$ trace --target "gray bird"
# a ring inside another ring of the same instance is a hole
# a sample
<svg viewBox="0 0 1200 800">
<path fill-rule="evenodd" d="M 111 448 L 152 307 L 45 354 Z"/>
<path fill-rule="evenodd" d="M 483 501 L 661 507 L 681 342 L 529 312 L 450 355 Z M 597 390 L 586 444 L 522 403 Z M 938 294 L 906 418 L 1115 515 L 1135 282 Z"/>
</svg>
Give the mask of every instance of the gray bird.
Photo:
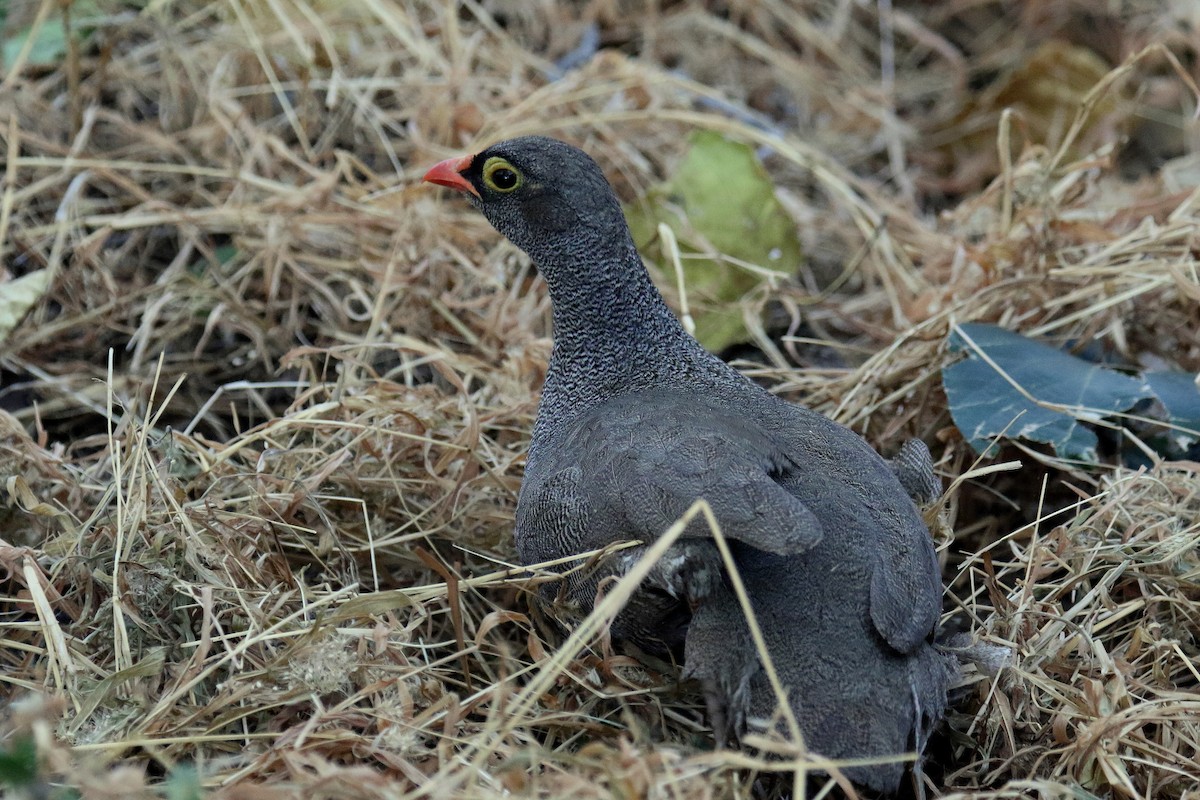
<svg viewBox="0 0 1200 800">
<path fill-rule="evenodd" d="M 632 240 L 619 203 L 595 161 L 569 144 L 543 137 L 523 137 L 495 144 L 478 154 L 440 162 L 424 180 L 464 192 L 497 230 L 530 255 L 548 285 L 553 307 L 555 340 L 518 500 L 515 541 L 521 562 L 532 565 L 630 540 L 651 543 L 700 497 L 709 502 L 725 538 L 808 749 L 835 759 L 895 756 L 920 750 L 944 709 L 955 662 L 932 644 L 943 594 L 935 550 L 914 501 L 940 493 L 927 448 L 911 441 L 890 465 L 854 432 L 821 415 L 775 397 L 702 348 L 674 317 L 649 277 Z M 658 654 L 683 652 L 685 674 L 700 680 L 718 742 L 777 723 L 777 704 L 708 527 L 699 519 L 689 527 L 613 622 L 612 635 Z M 587 572 L 575 571 L 564 580 L 555 609 L 590 610 L 602 581 L 627 569 L 638 553 L 625 550 Z M 900 762 L 847 768 L 849 779 L 878 791 L 894 792 L 905 770 Z"/>
</svg>

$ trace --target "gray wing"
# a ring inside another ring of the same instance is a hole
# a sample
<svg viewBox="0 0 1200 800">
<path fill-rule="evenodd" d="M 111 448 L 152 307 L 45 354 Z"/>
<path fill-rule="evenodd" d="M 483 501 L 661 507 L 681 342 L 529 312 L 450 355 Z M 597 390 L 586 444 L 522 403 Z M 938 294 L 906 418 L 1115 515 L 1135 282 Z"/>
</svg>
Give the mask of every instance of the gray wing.
<svg viewBox="0 0 1200 800">
<path fill-rule="evenodd" d="M 648 433 L 639 426 L 638 436 L 630 436 L 632 420 L 625 418 L 620 425 L 607 426 L 602 437 L 590 437 L 577 465 L 567 466 L 529 481 L 523 486 L 517 514 L 517 545 L 523 563 L 551 560 L 628 539 L 655 540 L 690 509 L 697 498 L 707 500 L 723 536 L 780 556 L 803 552 L 819 542 L 824 532 L 816 516 L 773 478 L 773 465 L 742 442 L 724 442 L 721 435 L 702 428 L 672 431 L 665 436 L 657 424 Z M 707 521 L 699 516 L 685 529 L 684 538 L 707 538 L 712 535 Z"/>
<path fill-rule="evenodd" d="M 539 563 L 598 549 L 625 540 L 655 541 L 700 498 L 707 500 L 724 537 L 759 551 L 788 557 L 806 551 L 822 540 L 823 530 L 816 515 L 777 481 L 786 461 L 763 431 L 726 411 L 695 402 L 675 402 L 670 395 L 657 399 L 641 396 L 613 401 L 582 418 L 545 447 L 524 480 L 517 511 L 517 548 L 522 563 Z M 723 573 L 707 521 L 696 518 L 614 623 L 613 633 L 659 651 L 682 642 L 690 606 L 706 595 Z M 567 576 L 566 595 L 576 611 L 589 607 L 604 576 L 622 574 L 639 551 L 630 550 Z"/>
<path fill-rule="evenodd" d="M 904 536 L 887 536 L 874 561 L 870 587 L 870 612 L 873 623 L 890 646 L 901 653 L 910 653 L 925 643 L 933 633 L 941 613 L 941 586 L 936 555 L 931 543 L 916 541 L 918 534 L 928 538 L 928 532 L 906 531 Z"/>
<path fill-rule="evenodd" d="M 903 467 L 896 471 L 857 434 L 807 409 L 784 404 L 779 424 L 787 425 L 785 446 L 794 467 L 785 478 L 789 487 L 824 524 L 846 540 L 847 557 L 869 568 L 869 616 L 880 635 L 899 653 L 910 653 L 931 636 L 940 615 L 942 585 L 936 555 L 926 526 L 898 472 L 914 477 L 913 490 L 925 492 L 936 482 L 926 448 L 905 445 Z M 924 451 L 928 470 L 922 469 L 919 449 Z"/>
<path fill-rule="evenodd" d="M 588 437 L 582 479 L 587 503 L 598 512 L 620 518 L 625 537 L 652 541 L 679 519 L 699 498 L 707 501 L 724 537 L 776 555 L 794 555 L 812 548 L 825 534 L 816 515 L 777 481 L 785 458 L 763 432 L 718 409 L 692 403 L 685 407 L 661 404 L 620 409 L 615 419 L 611 415 Z M 687 538 L 709 538 L 712 532 L 704 518 L 696 518 L 683 533 Z"/>
<path fill-rule="evenodd" d="M 520 560 L 526 565 L 554 560 L 586 551 L 585 540 L 598 537 L 589 534 L 587 527 L 593 516 L 589 510 L 585 496 L 581 489 L 582 473 L 578 466 L 569 466 L 536 480 L 526 480 L 521 489 L 516 516 L 516 543 Z"/>
<path fill-rule="evenodd" d="M 940 497 L 942 493 L 941 481 L 934 472 L 932 456 L 926 444 L 921 439 L 910 439 L 904 443 L 896 455 L 888 461 L 889 465 L 907 494 L 917 503 L 923 505 Z"/>
<path fill-rule="evenodd" d="M 932 458 L 924 442 L 913 439 L 906 442 L 889 465 L 900 487 L 881 481 L 877 506 L 881 519 L 881 546 L 877 553 L 871 580 L 870 608 L 872 620 L 889 645 L 903 653 L 912 652 L 930 637 L 936 626 L 941 613 L 942 585 L 939 566 L 930 533 L 914 503 L 929 503 L 941 496 L 941 484 L 933 470 Z"/>
<path fill-rule="evenodd" d="M 766 552 L 782 555 L 801 553 L 819 542 L 824 532 L 815 515 L 771 477 L 766 464 L 757 464 L 738 453 L 722 451 L 722 443 L 698 434 L 652 450 L 627 450 L 615 455 L 616 479 L 610 485 L 632 532 L 644 538 L 657 538 L 699 499 L 706 499 L 723 536 Z M 711 537 L 709 521 L 698 516 L 683 533 L 688 537 Z"/>
</svg>

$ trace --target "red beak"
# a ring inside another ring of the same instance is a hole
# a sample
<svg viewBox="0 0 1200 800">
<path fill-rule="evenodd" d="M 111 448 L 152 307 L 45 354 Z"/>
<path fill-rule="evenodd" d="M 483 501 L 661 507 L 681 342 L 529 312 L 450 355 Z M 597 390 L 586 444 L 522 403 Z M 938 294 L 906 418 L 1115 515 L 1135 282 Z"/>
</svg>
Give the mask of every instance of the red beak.
<svg viewBox="0 0 1200 800">
<path fill-rule="evenodd" d="M 436 164 L 426 172 L 423 181 L 467 192 L 480 199 L 480 194 L 475 188 L 461 173 L 468 169 L 474 159 L 473 154 L 461 157 L 448 159 Z"/>
</svg>

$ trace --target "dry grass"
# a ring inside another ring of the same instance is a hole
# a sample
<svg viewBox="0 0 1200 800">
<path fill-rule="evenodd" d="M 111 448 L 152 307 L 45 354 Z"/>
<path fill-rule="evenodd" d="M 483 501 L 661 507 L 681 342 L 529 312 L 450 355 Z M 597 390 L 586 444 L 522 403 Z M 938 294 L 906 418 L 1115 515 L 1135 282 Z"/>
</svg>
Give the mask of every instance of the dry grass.
<svg viewBox="0 0 1200 800">
<path fill-rule="evenodd" d="M 697 697 L 670 669 L 643 665 L 583 631 L 568 639 L 529 605 L 531 576 L 512 565 L 511 516 L 549 344 L 548 299 L 528 264 L 465 205 L 416 182 L 434 159 L 534 130 L 571 139 L 595 153 L 627 200 L 668 174 L 691 128 L 709 128 L 760 145 L 810 256 L 798 282 L 745 298 L 767 363 L 747 368 L 857 429 L 886 452 L 913 433 L 930 442 L 948 479 L 968 471 L 974 457 L 950 423 L 939 378 L 951 323 L 994 320 L 1027 333 L 1101 342 L 1129 362 L 1200 371 L 1200 132 L 1192 118 L 1200 20 L 1187 2 L 1064 3 L 594 2 L 577 4 L 283 0 L 125 4 L 104 0 L 71 16 L 72 46 L 59 64 L 11 63 L 1 85 L 0 273 L 7 279 L 46 269 L 51 288 L 0 345 L 0 749 L 33 735 L 50 797 L 68 784 L 89 797 L 149 797 L 199 781 L 216 797 L 748 797 L 788 791 L 794 764 L 712 750 Z M 1200 466 L 1189 461 L 1085 472 L 1012 448 L 1023 469 L 974 476 L 950 493 L 942 533 L 949 616 L 983 642 L 1013 648 L 1010 667 L 968 676 L 926 768 L 930 796 L 1183 798 L 1200 786 Z M 33 0 L 10 9 L 9 30 L 58 20 L 58 0 Z M 605 48 L 572 71 L 555 67 L 594 23 Z M 844 368 L 796 368 L 811 340 L 838 353 Z"/>
</svg>

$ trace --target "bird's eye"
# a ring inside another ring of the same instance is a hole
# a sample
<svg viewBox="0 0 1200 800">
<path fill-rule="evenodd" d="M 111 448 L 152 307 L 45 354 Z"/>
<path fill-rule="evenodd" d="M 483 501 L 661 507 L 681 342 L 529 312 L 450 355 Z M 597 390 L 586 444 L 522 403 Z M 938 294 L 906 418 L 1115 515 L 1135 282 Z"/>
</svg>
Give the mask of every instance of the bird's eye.
<svg viewBox="0 0 1200 800">
<path fill-rule="evenodd" d="M 485 163 L 483 171 L 484 180 L 488 187 L 498 192 L 507 193 L 516 189 L 521 183 L 521 175 L 511 164 L 501 157 L 492 157 Z"/>
</svg>

